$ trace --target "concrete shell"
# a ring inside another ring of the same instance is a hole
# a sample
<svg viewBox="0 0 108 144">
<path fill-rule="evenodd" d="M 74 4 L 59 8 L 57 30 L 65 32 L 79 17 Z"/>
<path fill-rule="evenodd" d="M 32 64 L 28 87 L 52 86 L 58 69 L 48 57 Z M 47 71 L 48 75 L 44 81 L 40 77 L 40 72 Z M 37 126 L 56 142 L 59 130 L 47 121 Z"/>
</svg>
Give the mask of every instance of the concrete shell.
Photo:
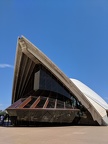
<svg viewBox="0 0 108 144">
<path fill-rule="evenodd" d="M 103 123 L 103 124 L 108 125 L 108 119 L 107 115 L 108 105 L 100 96 L 87 86 L 78 80 L 75 79 L 71 79 L 71 80 L 77 87 L 84 95 L 87 100 L 88 98 L 88 100 L 94 109 L 94 111 L 98 111 L 97 112 L 100 116 L 100 123 L 104 122 Z M 95 117 L 94 115 L 94 119 L 97 119 Z"/>
<path fill-rule="evenodd" d="M 21 97 L 18 97 L 22 94 L 25 83 L 24 83 L 27 77 L 26 77 L 26 73 L 30 73 L 32 73 L 31 72 L 33 68 L 36 63 L 40 63 L 46 67 L 54 76 L 58 78 L 63 85 L 70 91 L 70 93 L 74 94 L 77 98 L 91 114 L 94 120 L 95 120 L 101 125 L 107 125 L 108 123 L 108 119 L 106 109 L 108 109 L 108 105 L 107 104 L 101 97 L 96 94 L 91 90 L 83 84 L 80 82 L 72 79 L 70 80 L 55 64 L 44 54 L 35 46 L 28 40 L 23 36 L 22 37 L 18 39 L 17 48 L 16 58 L 14 74 L 13 89 L 12 99 L 12 103 L 16 102 L 15 101 L 15 98 L 19 99 Z M 23 66 L 25 67 L 27 64 L 27 59 L 24 59 L 23 54 L 30 58 L 31 61 L 29 63 L 27 67 L 29 67 L 26 72 L 22 69 L 23 71 L 21 72 L 24 74 L 19 77 L 23 79 L 18 79 L 19 73 L 19 72 L 21 65 L 20 65 L 22 60 L 24 60 Z M 20 81 L 19 85 L 19 89 L 16 90 L 17 84 L 18 86 L 18 81 Z M 19 94 L 16 93 L 20 92 L 19 93 Z"/>
</svg>

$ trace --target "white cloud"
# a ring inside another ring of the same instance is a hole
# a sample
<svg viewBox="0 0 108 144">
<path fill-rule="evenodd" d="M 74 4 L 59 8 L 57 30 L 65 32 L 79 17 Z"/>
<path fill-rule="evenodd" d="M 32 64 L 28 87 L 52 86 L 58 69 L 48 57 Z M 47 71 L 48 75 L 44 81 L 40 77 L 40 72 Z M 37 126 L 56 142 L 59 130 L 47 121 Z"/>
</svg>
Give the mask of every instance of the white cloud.
<svg viewBox="0 0 108 144">
<path fill-rule="evenodd" d="M 0 64 L 0 68 L 13 68 L 13 66 L 9 64 Z"/>
</svg>

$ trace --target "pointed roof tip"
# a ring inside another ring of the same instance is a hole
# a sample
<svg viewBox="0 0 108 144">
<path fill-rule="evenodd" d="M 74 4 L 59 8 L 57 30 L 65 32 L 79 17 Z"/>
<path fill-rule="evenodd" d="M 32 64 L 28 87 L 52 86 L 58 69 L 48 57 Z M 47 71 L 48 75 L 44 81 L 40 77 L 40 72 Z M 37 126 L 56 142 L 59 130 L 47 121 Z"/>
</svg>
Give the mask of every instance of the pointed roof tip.
<svg viewBox="0 0 108 144">
<path fill-rule="evenodd" d="M 17 39 L 20 39 L 22 37 L 18 36 Z"/>
<path fill-rule="evenodd" d="M 23 35 L 21 35 L 20 39 L 24 39 L 25 40 L 33 45 L 28 39 L 29 38 L 27 38 Z M 34 46 L 35 46 L 35 45 L 34 44 Z"/>
<path fill-rule="evenodd" d="M 25 36 L 23 35 L 20 36 L 23 38 L 25 38 Z"/>
<path fill-rule="evenodd" d="M 29 40 L 23 35 L 21 35 L 21 38 L 25 38 L 23 39 Z"/>
<path fill-rule="evenodd" d="M 26 41 L 30 42 L 25 36 L 21 35 L 22 36 L 18 36 L 18 41 L 22 39 Z"/>
<path fill-rule="evenodd" d="M 19 38 L 17 39 L 21 39 L 22 38 L 26 39 L 26 37 L 22 35 L 17 37 Z"/>
</svg>

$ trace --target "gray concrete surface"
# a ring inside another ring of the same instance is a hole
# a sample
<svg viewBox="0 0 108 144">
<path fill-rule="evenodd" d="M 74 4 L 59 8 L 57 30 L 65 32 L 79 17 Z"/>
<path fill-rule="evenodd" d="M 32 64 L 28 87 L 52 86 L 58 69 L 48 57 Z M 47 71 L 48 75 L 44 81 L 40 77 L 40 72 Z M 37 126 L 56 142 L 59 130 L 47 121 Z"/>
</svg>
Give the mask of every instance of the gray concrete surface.
<svg viewBox="0 0 108 144">
<path fill-rule="evenodd" d="M 97 127 L 95 126 L 68 126 L 64 127 L 0 127 L 0 144 L 108 144 L 108 127 L 104 126 L 106 127 L 99 126 Z"/>
</svg>

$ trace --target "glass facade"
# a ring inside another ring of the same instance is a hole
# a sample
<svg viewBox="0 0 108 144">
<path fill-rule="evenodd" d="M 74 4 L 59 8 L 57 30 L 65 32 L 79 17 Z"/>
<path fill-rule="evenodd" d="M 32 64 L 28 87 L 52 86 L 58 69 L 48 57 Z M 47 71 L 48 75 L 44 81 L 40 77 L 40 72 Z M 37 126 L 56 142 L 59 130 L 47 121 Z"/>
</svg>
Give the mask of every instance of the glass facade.
<svg viewBox="0 0 108 144">
<path fill-rule="evenodd" d="M 34 90 L 36 91 L 40 91 L 38 90 L 42 91 L 41 95 L 43 94 L 44 97 L 46 93 L 47 93 L 46 97 L 50 97 L 55 99 L 62 100 L 64 102 L 66 102 L 65 105 L 66 108 L 77 108 L 78 105 L 80 107 L 81 105 L 74 95 L 70 93 L 68 89 L 55 77 L 52 73 L 43 66 L 41 65 L 37 65 L 35 70 L 34 73 Z M 60 104 L 61 108 L 62 106 L 63 105 L 65 104 Z M 59 104 L 60 103 L 58 103 L 57 108 Z"/>
<path fill-rule="evenodd" d="M 40 65 L 34 75 L 34 90 L 38 90 L 38 89 L 50 91 L 66 96 L 67 98 L 71 98 L 71 94 L 70 93 L 65 87 L 62 83 L 61 84 L 59 80 L 58 82 L 58 79 L 46 69 L 41 65 Z"/>
</svg>

